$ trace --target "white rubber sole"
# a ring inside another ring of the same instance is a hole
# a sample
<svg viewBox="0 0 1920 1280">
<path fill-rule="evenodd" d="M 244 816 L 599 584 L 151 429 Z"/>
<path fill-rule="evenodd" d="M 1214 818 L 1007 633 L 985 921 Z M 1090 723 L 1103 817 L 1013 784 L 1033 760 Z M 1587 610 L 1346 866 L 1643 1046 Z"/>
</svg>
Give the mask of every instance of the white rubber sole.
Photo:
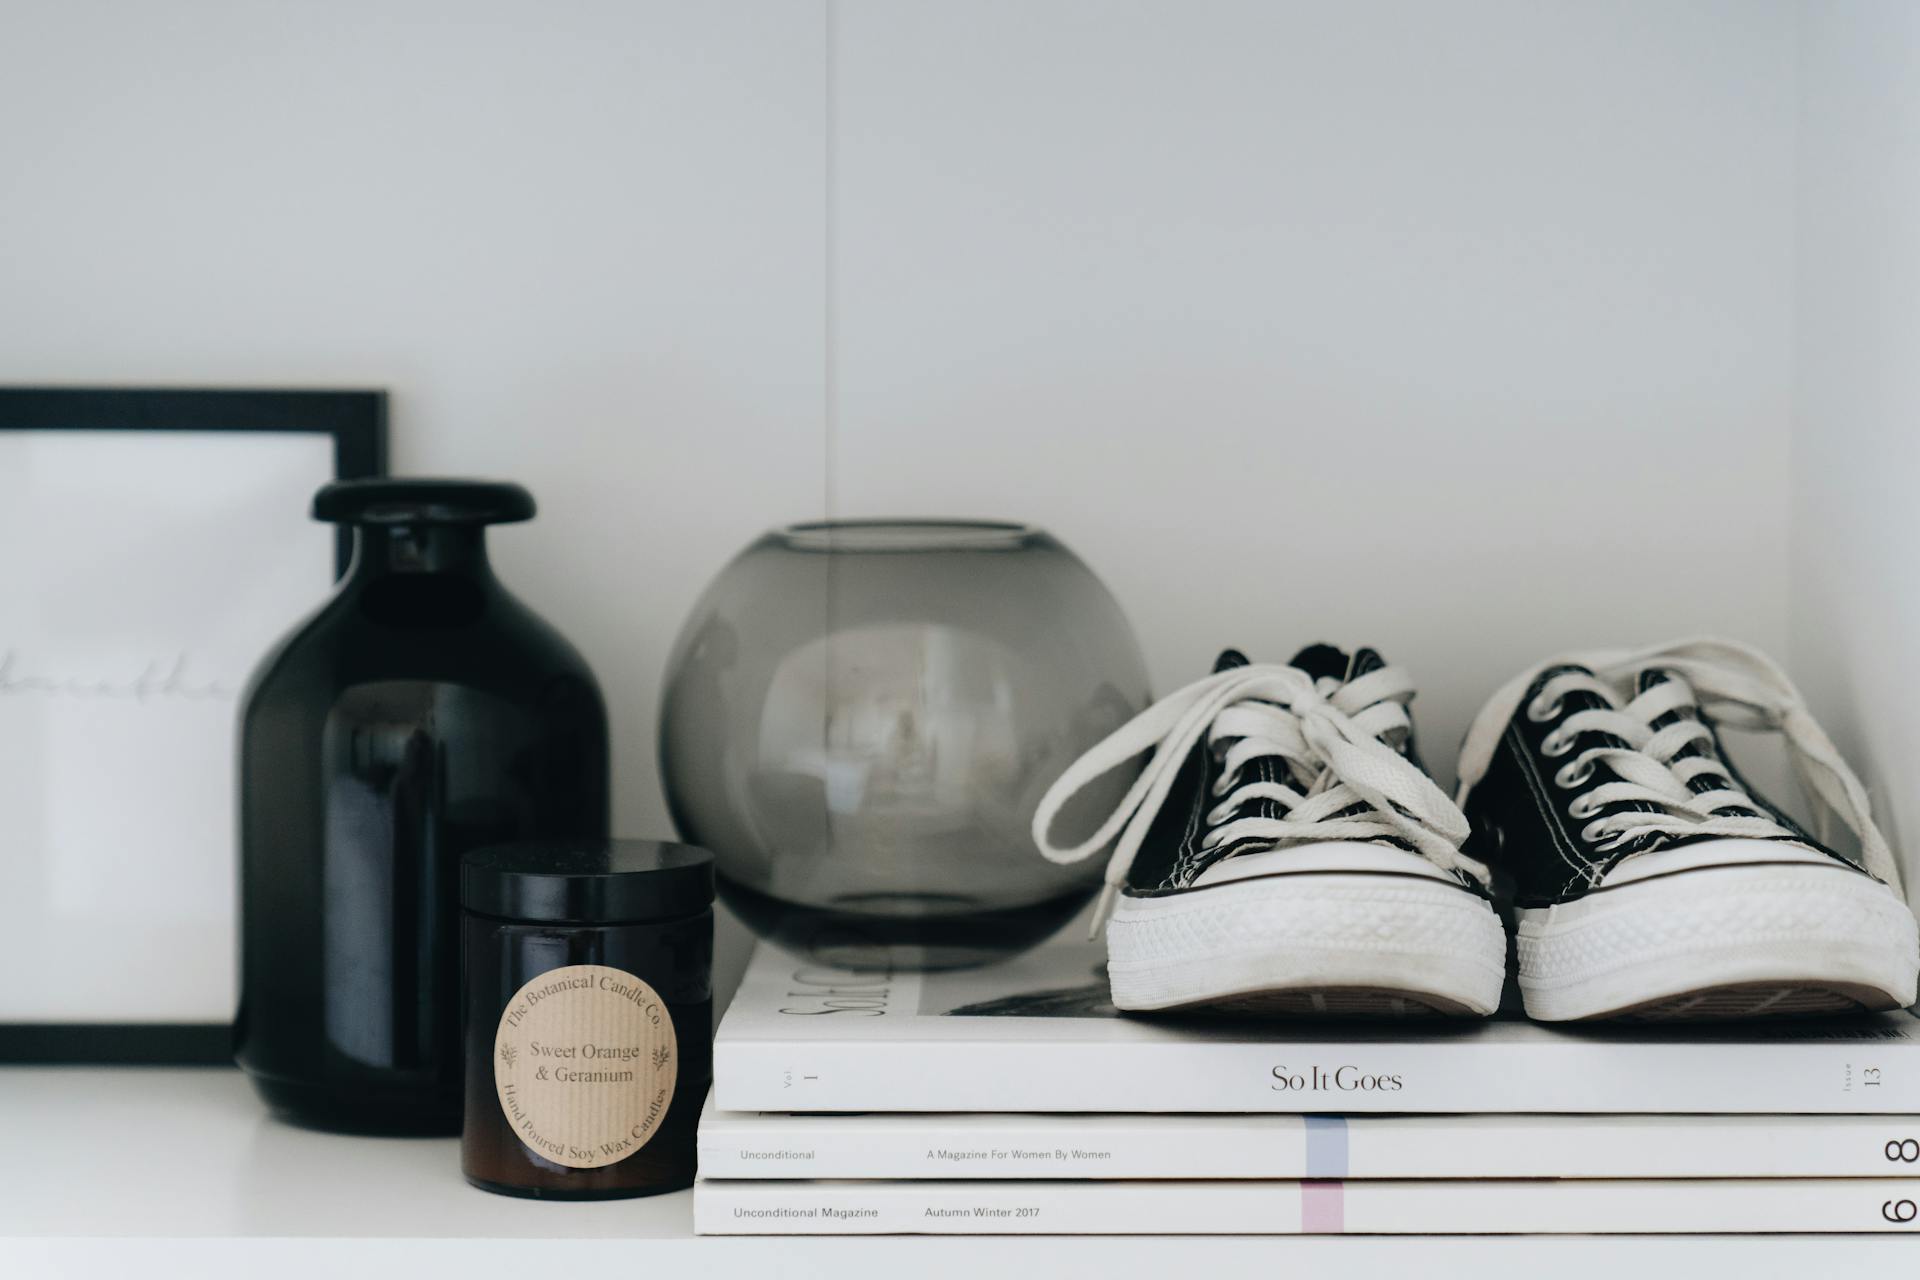
<svg viewBox="0 0 1920 1280">
<path fill-rule="evenodd" d="M 1691 870 L 1598 890 L 1571 904 L 1517 911 L 1518 977 L 1528 1016 L 1543 1021 L 1596 1019 L 1693 1020 L 1890 1009 L 1913 1005 L 1920 968 L 1920 930 L 1909 907 L 1886 886 L 1840 866 L 1728 865 Z"/>
<path fill-rule="evenodd" d="M 1483 899 L 1434 879 L 1370 874 L 1290 874 L 1235 881 L 1161 897 L 1122 897 L 1107 928 L 1110 984 L 1117 1008 L 1141 1012 L 1207 1008 L 1254 1016 L 1416 1016 L 1437 1014 L 1486 1016 L 1497 1009 L 1505 974 L 1506 940 L 1499 918 Z"/>
</svg>

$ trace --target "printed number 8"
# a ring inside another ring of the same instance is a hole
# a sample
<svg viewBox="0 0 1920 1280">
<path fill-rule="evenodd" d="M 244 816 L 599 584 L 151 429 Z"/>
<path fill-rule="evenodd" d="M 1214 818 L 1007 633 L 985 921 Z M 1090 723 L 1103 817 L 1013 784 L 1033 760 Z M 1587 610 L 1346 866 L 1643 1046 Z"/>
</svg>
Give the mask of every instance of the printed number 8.
<svg viewBox="0 0 1920 1280">
<path fill-rule="evenodd" d="M 1914 1200 L 1903 1199 L 1898 1201 L 1889 1200 L 1883 1203 L 1882 1212 L 1884 1220 L 1896 1223 L 1906 1223 L 1914 1221 L 1916 1216 L 1920 1216 L 1920 1206 L 1916 1206 Z"/>
<path fill-rule="evenodd" d="M 1897 1162 L 1913 1163 L 1920 1160 L 1920 1139 L 1909 1138 L 1904 1140 L 1890 1140 L 1885 1147 L 1885 1157 L 1888 1161 Z"/>
</svg>

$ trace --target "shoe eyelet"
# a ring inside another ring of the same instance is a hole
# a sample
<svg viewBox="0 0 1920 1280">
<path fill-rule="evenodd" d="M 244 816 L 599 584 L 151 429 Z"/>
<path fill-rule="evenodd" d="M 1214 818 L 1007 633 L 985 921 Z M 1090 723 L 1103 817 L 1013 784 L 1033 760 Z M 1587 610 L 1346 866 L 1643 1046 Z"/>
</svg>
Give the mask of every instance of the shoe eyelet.
<svg viewBox="0 0 1920 1280">
<path fill-rule="evenodd" d="M 1551 704 L 1543 707 L 1537 697 L 1527 705 L 1526 714 L 1529 720 L 1535 723 L 1544 723 L 1558 718 L 1563 709 L 1563 700 L 1555 699 Z"/>
<path fill-rule="evenodd" d="M 1555 785 L 1562 789 L 1571 790 L 1584 786 L 1593 777 L 1594 765 L 1592 760 L 1584 761 L 1572 761 L 1558 770 L 1554 776 Z"/>
<path fill-rule="evenodd" d="M 1222 804 L 1216 806 L 1206 814 L 1204 819 L 1206 826 L 1215 827 L 1222 825 L 1231 815 L 1234 806 Z"/>
<path fill-rule="evenodd" d="M 1589 796 L 1582 794 L 1574 798 L 1567 806 L 1567 812 L 1570 817 L 1578 821 L 1590 818 L 1597 812 L 1598 806 L 1591 801 Z"/>
<path fill-rule="evenodd" d="M 1573 738 L 1569 736 L 1563 736 L 1556 731 L 1547 735 L 1541 742 L 1541 751 L 1547 758 L 1557 758 L 1565 755 L 1573 746 Z"/>
<path fill-rule="evenodd" d="M 1617 842 L 1620 833 L 1607 834 L 1597 830 L 1603 823 L 1605 819 L 1597 819 L 1586 824 L 1580 831 L 1580 837 L 1583 842 L 1601 847 L 1603 841 L 1609 843 Z"/>
</svg>

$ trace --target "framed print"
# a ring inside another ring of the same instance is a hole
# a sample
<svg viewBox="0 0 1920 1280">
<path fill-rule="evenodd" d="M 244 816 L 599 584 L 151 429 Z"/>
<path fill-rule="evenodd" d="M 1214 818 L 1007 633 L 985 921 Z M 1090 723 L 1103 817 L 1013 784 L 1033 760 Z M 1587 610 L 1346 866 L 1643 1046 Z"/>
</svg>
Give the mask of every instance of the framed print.
<svg viewBox="0 0 1920 1280">
<path fill-rule="evenodd" d="M 237 989 L 236 739 L 239 703 L 251 671 L 270 646 L 320 603 L 344 568 L 347 534 L 309 519 L 312 494 L 331 479 L 382 474 L 385 463 L 385 398 L 381 392 L 0 389 L 0 869 L 8 918 L 0 933 L 0 1061 L 228 1062 Z"/>
</svg>

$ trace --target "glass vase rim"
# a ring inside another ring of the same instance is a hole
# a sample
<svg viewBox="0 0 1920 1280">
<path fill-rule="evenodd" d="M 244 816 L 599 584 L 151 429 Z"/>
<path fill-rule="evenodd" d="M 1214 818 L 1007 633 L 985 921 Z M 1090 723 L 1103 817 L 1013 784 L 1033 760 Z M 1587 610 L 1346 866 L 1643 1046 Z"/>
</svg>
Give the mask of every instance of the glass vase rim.
<svg viewBox="0 0 1920 1280">
<path fill-rule="evenodd" d="M 811 552 L 875 554 L 999 551 L 1028 548 L 1048 535 L 1039 527 L 1027 522 L 989 519 L 934 517 L 865 517 L 794 522 L 775 529 L 768 535 L 792 550 Z"/>
</svg>

